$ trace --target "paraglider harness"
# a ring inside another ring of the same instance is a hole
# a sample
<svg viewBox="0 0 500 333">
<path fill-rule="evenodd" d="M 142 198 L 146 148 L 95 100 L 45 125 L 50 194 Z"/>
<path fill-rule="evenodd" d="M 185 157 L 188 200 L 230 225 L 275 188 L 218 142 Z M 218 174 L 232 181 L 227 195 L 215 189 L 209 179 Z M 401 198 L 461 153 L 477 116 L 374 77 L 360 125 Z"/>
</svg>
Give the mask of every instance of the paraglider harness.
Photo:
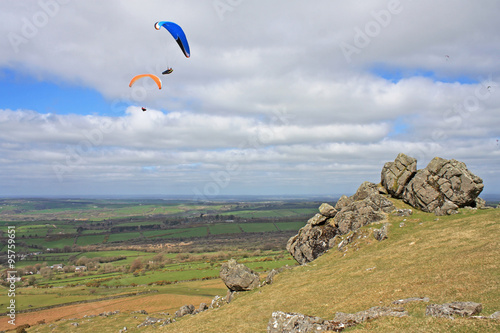
<svg viewBox="0 0 500 333">
<path fill-rule="evenodd" d="M 167 68 L 166 70 L 162 72 L 163 75 L 172 73 L 173 71 L 173 69 L 171 68 Z"/>
</svg>

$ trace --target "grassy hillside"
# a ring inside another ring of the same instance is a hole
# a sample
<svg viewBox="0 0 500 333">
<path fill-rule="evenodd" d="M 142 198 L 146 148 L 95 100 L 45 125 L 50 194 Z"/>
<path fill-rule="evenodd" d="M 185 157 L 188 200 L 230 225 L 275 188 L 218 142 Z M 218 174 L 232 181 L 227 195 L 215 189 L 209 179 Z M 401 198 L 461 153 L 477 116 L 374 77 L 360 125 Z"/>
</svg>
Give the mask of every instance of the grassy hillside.
<svg viewBox="0 0 500 333">
<path fill-rule="evenodd" d="M 128 326 L 128 332 L 148 332 L 152 331 L 173 332 L 266 332 L 267 323 L 273 311 L 297 312 L 333 320 L 336 312 L 357 312 L 375 306 L 391 306 L 392 301 L 409 297 L 426 296 L 431 299 L 430 303 L 415 303 L 404 305 L 411 315 L 406 318 L 383 318 L 346 330 L 346 332 L 493 332 L 500 331 L 500 321 L 461 319 L 452 320 L 424 317 L 425 307 L 431 303 L 444 303 L 455 301 L 472 301 L 483 303 L 482 315 L 488 315 L 500 309 L 500 209 L 468 210 L 463 209 L 460 214 L 438 218 L 432 214 L 417 212 L 409 218 L 389 216 L 389 238 L 381 242 L 375 241 L 370 230 L 381 225 L 373 225 L 362 228 L 356 241 L 348 245 L 346 253 L 333 249 L 310 264 L 294 268 L 278 275 L 273 284 L 248 292 L 239 294 L 233 302 L 220 308 L 185 317 L 165 327 L 136 329 L 136 321 L 130 319 L 133 315 L 123 313 L 112 318 L 97 318 L 92 323 L 92 331 L 115 332 L 124 326 Z M 76 328 L 67 321 L 49 329 L 48 325 L 41 325 L 31 328 L 28 332 L 68 332 L 73 331 L 86 332 L 83 326 Z M 394 201 L 399 208 L 408 207 L 398 201 Z M 402 221 L 406 226 L 400 227 Z"/>
<path fill-rule="evenodd" d="M 271 313 L 277 310 L 302 313 L 332 320 L 336 312 L 355 312 L 379 305 L 389 306 L 393 300 L 417 296 L 429 296 L 432 303 L 442 303 L 454 301 L 475 301 L 483 304 L 483 314 L 490 314 L 500 309 L 500 210 L 465 211 L 458 215 L 435 218 L 433 214 L 418 213 L 409 218 L 391 217 L 389 239 L 378 243 L 370 237 L 358 240 L 358 244 L 351 244 L 345 254 L 334 249 L 310 264 L 287 271 L 278 276 L 273 284 L 240 296 L 232 303 L 222 308 L 187 318 L 163 329 L 167 332 L 265 332 Z M 406 306 L 412 316 L 408 318 L 379 319 L 349 331 L 356 332 L 371 331 L 444 332 L 489 332 L 500 329 L 500 323 L 462 319 L 454 321 L 424 317 L 426 303 Z M 404 222 L 406 227 L 399 227 L 400 222 Z"/>
</svg>

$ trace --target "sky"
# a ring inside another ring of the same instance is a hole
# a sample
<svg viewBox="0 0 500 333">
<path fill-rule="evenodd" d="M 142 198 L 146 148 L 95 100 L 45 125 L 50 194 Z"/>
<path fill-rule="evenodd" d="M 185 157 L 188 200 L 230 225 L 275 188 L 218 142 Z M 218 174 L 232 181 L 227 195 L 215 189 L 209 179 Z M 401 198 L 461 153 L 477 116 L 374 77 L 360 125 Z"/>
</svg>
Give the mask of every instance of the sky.
<svg viewBox="0 0 500 333">
<path fill-rule="evenodd" d="M 483 194 L 500 194 L 500 84 L 500 36 L 500 1 L 430 0 L 382 0 L 362 1 L 318 0 L 310 3 L 300 0 L 108 0 L 9 0 L 0 2 L 0 178 L 0 196 L 46 196 L 181 195 L 206 200 L 222 195 L 352 195 L 363 181 L 380 182 L 381 167 L 402 152 L 417 159 L 421 170 L 435 157 L 460 160 L 485 183 Z M 174 39 L 165 29 L 154 30 L 157 21 L 172 21 L 183 27 L 192 55 L 186 58 Z M 132 76 L 151 73 L 161 78 L 163 85 L 161 90 L 147 77 L 128 87 Z M 174 70 L 169 76 L 160 74 L 169 66 Z"/>
</svg>

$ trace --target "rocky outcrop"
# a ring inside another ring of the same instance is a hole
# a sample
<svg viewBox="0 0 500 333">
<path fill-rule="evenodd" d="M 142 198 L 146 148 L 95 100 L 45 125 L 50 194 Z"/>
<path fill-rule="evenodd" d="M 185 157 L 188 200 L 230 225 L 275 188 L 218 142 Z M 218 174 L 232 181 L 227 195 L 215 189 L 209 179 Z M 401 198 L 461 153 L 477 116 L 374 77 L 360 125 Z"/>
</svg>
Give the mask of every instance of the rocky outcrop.
<svg viewBox="0 0 500 333">
<path fill-rule="evenodd" d="M 272 333 L 281 333 L 288 332 L 286 333 L 319 332 L 328 331 L 339 332 L 344 329 L 344 325 L 336 322 L 322 319 L 318 317 L 308 316 L 297 313 L 288 313 L 277 311 L 272 313 L 271 319 L 268 321 L 267 332 Z"/>
<path fill-rule="evenodd" d="M 260 279 L 258 274 L 246 266 L 242 264 L 238 264 L 233 258 L 227 262 L 222 264 L 220 272 L 220 277 L 230 291 L 248 291 L 258 287 L 260 283 Z"/>
<path fill-rule="evenodd" d="M 379 229 L 375 229 L 373 232 L 374 238 L 379 241 L 381 241 L 388 238 L 388 224 L 384 224 L 384 226 L 383 227 Z"/>
<path fill-rule="evenodd" d="M 216 309 L 221 307 L 226 303 L 227 303 L 224 297 L 217 295 L 212 299 L 211 303 L 210 308 L 214 308 Z"/>
<path fill-rule="evenodd" d="M 381 173 L 381 184 L 393 198 L 400 198 L 406 185 L 413 177 L 417 171 L 417 160 L 400 152 L 394 162 L 387 162 L 384 166 Z"/>
<path fill-rule="evenodd" d="M 140 328 L 149 326 L 156 327 L 157 325 L 160 327 L 173 323 L 176 320 L 174 320 L 170 318 L 160 318 L 150 317 L 148 316 L 142 323 L 137 326 L 137 328 Z M 119 331 L 122 332 L 126 332 L 128 331 L 126 327 Z"/>
<path fill-rule="evenodd" d="M 346 234 L 363 226 L 386 218 L 386 213 L 394 210 L 394 206 L 391 201 L 379 193 L 378 185 L 365 181 L 358 189 L 354 195 L 350 197 L 344 196 L 338 201 L 335 207 L 325 203 L 321 205 L 317 214 L 307 221 L 307 224 L 299 230 L 298 234 L 289 239 L 287 246 L 287 250 L 301 265 L 312 261 L 330 249 L 332 245 L 331 241 L 335 236 Z"/>
<path fill-rule="evenodd" d="M 417 170 L 417 160 L 402 153 L 397 156 L 394 162 L 387 162 L 382 169 L 380 184 L 365 182 L 359 187 L 355 194 L 349 197 L 344 195 L 339 199 L 334 207 L 326 202 L 319 207 L 319 213 L 308 220 L 306 225 L 294 236 L 287 242 L 287 250 L 301 265 L 314 260 L 332 247 L 332 239 L 339 235 L 344 235 L 371 223 L 384 220 L 389 212 L 399 216 L 409 216 L 413 213 L 411 209 L 401 209 L 396 211 L 394 206 L 387 196 L 400 199 L 412 206 L 426 212 L 431 212 L 437 215 L 447 215 L 456 213 L 458 208 L 469 206 L 474 207 L 484 205 L 484 200 L 477 198 L 483 188 L 482 179 L 476 176 L 469 171 L 464 163 L 454 160 L 447 160 L 437 157 L 432 160 L 425 169 Z M 387 238 L 386 229 L 379 229 L 374 234 L 379 240 Z"/>
<path fill-rule="evenodd" d="M 401 308 L 377 307 L 372 307 L 370 309 L 351 314 L 347 313 L 338 312 L 333 320 L 325 320 L 321 318 L 312 316 L 308 316 L 298 313 L 287 313 L 279 311 L 273 312 L 271 318 L 268 323 L 267 330 L 268 333 L 301 332 L 321 332 L 325 331 L 342 332 L 345 328 L 357 325 L 364 322 L 386 316 L 397 317 L 403 317 L 408 316 L 408 312 Z"/>
<path fill-rule="evenodd" d="M 356 193 L 351 197 L 343 200 L 337 208 L 335 209 L 340 210 L 336 215 L 332 223 L 338 228 L 338 234 L 345 234 L 351 231 L 359 228 L 370 223 L 380 221 L 386 218 L 386 213 L 391 212 L 395 208 L 392 202 L 378 192 L 377 185 L 369 182 L 364 182 L 358 189 Z"/>
<path fill-rule="evenodd" d="M 473 302 L 451 302 L 453 303 L 437 304 L 432 304 L 427 306 L 426 310 L 425 315 L 430 316 L 439 317 L 443 317 L 452 319 L 456 316 L 464 317 L 471 316 L 479 314 L 482 310 L 482 304 Z"/>
<path fill-rule="evenodd" d="M 482 179 L 476 176 L 469 171 L 464 163 L 453 159 L 448 160 L 436 157 L 423 169 L 417 171 L 417 160 L 404 154 L 399 154 L 394 162 L 387 162 L 384 166 L 381 173 L 381 183 L 390 195 L 395 198 L 401 199 L 412 206 L 426 212 L 431 212 L 437 215 L 447 215 L 456 213 L 458 208 L 469 206 L 473 207 L 480 206 L 482 202 L 478 197 L 484 187 Z"/>
<path fill-rule="evenodd" d="M 272 313 L 272 316 L 268 323 L 267 331 L 272 333 L 297 332 L 319 332 L 330 331 L 339 332 L 346 328 L 355 326 L 365 322 L 377 319 L 383 317 L 406 317 L 410 314 L 402 307 L 384 307 L 376 306 L 366 310 L 354 313 L 349 313 L 337 312 L 333 320 L 325 320 L 321 318 L 312 316 L 308 316 L 298 313 L 289 313 L 278 311 Z M 439 305 L 433 304 L 427 306 L 425 315 L 445 318 L 454 319 L 454 316 L 467 317 L 473 319 L 496 320 L 500 320 L 500 311 L 495 312 L 489 316 L 477 316 L 482 310 L 482 304 L 473 302 L 454 302 Z M 428 302 L 431 300 L 427 297 L 412 297 L 394 301 L 393 304 L 402 305 L 413 302 Z"/>
<path fill-rule="evenodd" d="M 313 218 L 310 219 L 304 227 L 299 230 L 298 234 L 292 237 L 288 240 L 286 248 L 299 264 L 304 264 L 314 260 L 325 252 L 330 248 L 329 242 L 338 232 L 337 228 L 328 223 L 327 218 L 317 213 Z"/>
<path fill-rule="evenodd" d="M 482 179 L 476 176 L 469 171 L 464 163 L 453 159 L 447 160 L 437 157 L 429 163 L 425 169 L 418 170 L 414 177 L 406 185 L 401 198 L 407 203 L 426 212 L 432 212 L 438 215 L 446 215 L 455 212 L 457 208 L 469 206 L 475 207 L 477 198 L 484 187 Z"/>
<path fill-rule="evenodd" d="M 413 213 L 412 209 L 397 209 L 392 212 L 392 215 L 403 217 L 408 217 L 412 215 Z"/>
<path fill-rule="evenodd" d="M 185 305 L 175 312 L 175 316 L 176 318 L 186 316 L 184 315 L 193 314 L 195 310 L 195 309 L 194 305 Z"/>
<path fill-rule="evenodd" d="M 375 319 L 386 316 L 397 317 L 403 317 L 408 316 L 408 312 L 403 309 L 405 308 L 398 308 L 380 307 L 376 306 L 366 310 L 351 314 L 348 314 L 340 312 L 336 313 L 334 321 L 339 322 L 347 326 L 353 326 L 361 323 L 367 321 Z"/>
<path fill-rule="evenodd" d="M 329 218 L 335 217 L 336 213 L 337 215 L 337 211 L 334 207 L 327 203 L 323 203 L 319 208 L 319 211 L 322 216 Z"/>
</svg>

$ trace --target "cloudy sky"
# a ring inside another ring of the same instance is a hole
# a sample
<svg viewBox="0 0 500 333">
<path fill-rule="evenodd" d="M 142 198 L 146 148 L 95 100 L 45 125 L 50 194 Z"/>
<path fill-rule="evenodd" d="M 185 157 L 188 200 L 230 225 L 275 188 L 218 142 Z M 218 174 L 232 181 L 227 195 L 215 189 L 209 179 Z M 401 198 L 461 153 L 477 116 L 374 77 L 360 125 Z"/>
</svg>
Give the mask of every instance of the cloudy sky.
<svg viewBox="0 0 500 333">
<path fill-rule="evenodd" d="M 0 1 L 0 196 L 87 195 L 185 195 L 209 199 L 217 195 L 250 194 L 329 195 L 352 194 L 363 181 L 379 182 L 382 166 L 402 152 L 418 159 L 418 168 L 424 168 L 434 156 L 462 161 L 485 182 L 484 194 L 500 193 L 500 84 L 500 23 L 500 1 L 422 0 L 325 1 L 273 0 L 158 0 L 152 1 L 42 0 Z M 192 55 L 187 59 L 167 30 L 154 30 L 154 22 L 172 20 L 184 28 Z M 131 77 L 145 73 L 157 74 L 164 82 L 161 91 L 147 77 L 129 88 Z M 168 67 L 175 69 L 171 75 L 160 74 Z"/>
</svg>

